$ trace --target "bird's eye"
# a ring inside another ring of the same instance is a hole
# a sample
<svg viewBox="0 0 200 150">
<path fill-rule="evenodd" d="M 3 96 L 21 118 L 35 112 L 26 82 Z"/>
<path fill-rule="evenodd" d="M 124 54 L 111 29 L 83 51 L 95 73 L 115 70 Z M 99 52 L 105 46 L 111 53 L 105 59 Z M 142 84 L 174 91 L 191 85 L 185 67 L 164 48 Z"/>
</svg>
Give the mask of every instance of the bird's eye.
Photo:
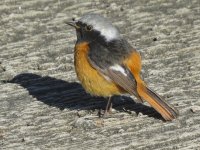
<svg viewBox="0 0 200 150">
<path fill-rule="evenodd" d="M 92 26 L 88 25 L 89 26 L 85 26 L 85 30 L 88 31 L 90 31 L 94 28 Z"/>
</svg>

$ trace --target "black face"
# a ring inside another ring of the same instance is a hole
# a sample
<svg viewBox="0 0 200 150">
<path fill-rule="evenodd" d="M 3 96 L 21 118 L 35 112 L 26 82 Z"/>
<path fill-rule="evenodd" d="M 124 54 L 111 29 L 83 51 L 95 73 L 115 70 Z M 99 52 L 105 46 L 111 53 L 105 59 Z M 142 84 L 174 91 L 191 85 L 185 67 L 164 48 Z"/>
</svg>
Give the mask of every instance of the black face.
<svg viewBox="0 0 200 150">
<path fill-rule="evenodd" d="M 97 40 L 99 38 L 100 34 L 99 32 L 93 29 L 93 26 L 84 24 L 84 23 L 78 21 L 77 23 L 76 21 L 76 28 L 77 38 L 77 42 L 83 42 L 83 41 L 91 43 L 93 41 Z"/>
<path fill-rule="evenodd" d="M 100 31 L 94 29 L 93 26 L 87 24 L 82 22 L 83 21 L 76 21 L 75 19 L 71 19 L 73 20 L 69 22 L 65 22 L 69 25 L 75 28 L 76 29 L 77 39 L 77 43 L 84 42 L 89 42 L 87 43 L 91 44 L 95 42 L 105 46 L 108 46 L 110 42 L 112 45 L 112 43 L 117 40 L 115 39 L 108 41 L 106 39 L 103 35 L 101 35 Z M 113 26 L 110 26 L 112 25 L 108 26 L 110 28 Z"/>
</svg>

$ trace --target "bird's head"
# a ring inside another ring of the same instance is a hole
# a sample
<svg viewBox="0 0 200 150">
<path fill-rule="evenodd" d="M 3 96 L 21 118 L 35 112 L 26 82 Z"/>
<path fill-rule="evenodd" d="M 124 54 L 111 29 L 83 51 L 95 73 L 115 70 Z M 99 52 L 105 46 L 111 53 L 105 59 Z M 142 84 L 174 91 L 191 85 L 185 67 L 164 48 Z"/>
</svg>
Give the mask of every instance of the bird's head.
<svg viewBox="0 0 200 150">
<path fill-rule="evenodd" d="M 89 43 L 96 40 L 98 41 L 98 40 L 102 42 L 107 42 L 107 43 L 111 41 L 116 40 L 120 38 L 120 36 L 119 32 L 117 28 L 113 26 L 109 20 L 97 14 L 84 14 L 80 19 L 76 20 L 77 19 L 71 19 L 73 20 L 66 23 L 71 26 L 72 26 L 76 29 L 77 37 L 77 42 L 84 42 L 82 41 L 89 42 Z"/>
</svg>

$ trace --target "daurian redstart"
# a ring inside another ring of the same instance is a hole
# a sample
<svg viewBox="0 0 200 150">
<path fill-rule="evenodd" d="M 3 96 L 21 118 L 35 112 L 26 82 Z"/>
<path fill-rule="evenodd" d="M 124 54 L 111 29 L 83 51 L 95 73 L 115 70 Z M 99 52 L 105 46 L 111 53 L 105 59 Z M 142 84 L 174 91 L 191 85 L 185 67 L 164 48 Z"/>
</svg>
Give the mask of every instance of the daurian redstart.
<svg viewBox="0 0 200 150">
<path fill-rule="evenodd" d="M 103 17 L 97 14 L 85 14 L 79 20 L 74 19 L 66 24 L 73 26 L 76 30 L 77 37 L 77 41 L 75 45 L 74 56 L 74 60 L 75 68 L 77 76 L 85 90 L 92 95 L 105 97 L 109 98 L 109 100 L 106 108 L 106 112 L 109 111 L 111 103 L 111 97 L 114 95 L 119 95 L 128 94 L 136 96 L 140 102 L 147 101 L 156 111 L 160 113 L 165 120 L 170 120 L 174 119 L 178 116 L 178 112 L 175 108 L 165 101 L 156 93 L 149 88 L 147 86 L 141 78 L 140 74 L 141 70 L 141 57 L 139 53 L 121 36 L 117 28 L 112 25 L 110 21 Z"/>
</svg>

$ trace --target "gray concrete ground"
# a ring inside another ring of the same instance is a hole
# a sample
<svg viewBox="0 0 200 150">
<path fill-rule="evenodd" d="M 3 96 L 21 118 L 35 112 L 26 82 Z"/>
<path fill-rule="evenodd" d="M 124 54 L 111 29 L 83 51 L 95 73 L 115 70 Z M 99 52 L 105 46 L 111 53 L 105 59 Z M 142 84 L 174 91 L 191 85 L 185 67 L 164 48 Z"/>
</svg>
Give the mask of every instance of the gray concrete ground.
<svg viewBox="0 0 200 150">
<path fill-rule="evenodd" d="M 116 1 L 112 0 L 104 1 L 94 0 L 90 1 L 84 0 L 0 0 L 0 7 L 0 149 L 68 149 L 72 150 L 83 149 L 133 149 L 142 150 L 155 149 L 166 150 L 170 149 L 195 150 L 200 149 L 200 27 L 200 0 L 132 0 Z M 136 48 L 140 51 L 143 59 L 143 77 L 150 87 L 159 93 L 168 101 L 180 110 L 180 118 L 171 122 L 164 122 L 154 110 L 147 105 L 136 104 L 129 97 L 115 97 L 113 114 L 106 118 L 98 118 L 98 110 L 105 107 L 106 101 L 101 98 L 92 97 L 84 92 L 77 80 L 73 64 L 73 49 L 76 37 L 73 29 L 64 24 L 64 21 L 74 17 L 78 17 L 87 12 L 94 12 L 99 13 L 111 19 L 114 24 L 118 27 L 125 38 Z"/>
</svg>

